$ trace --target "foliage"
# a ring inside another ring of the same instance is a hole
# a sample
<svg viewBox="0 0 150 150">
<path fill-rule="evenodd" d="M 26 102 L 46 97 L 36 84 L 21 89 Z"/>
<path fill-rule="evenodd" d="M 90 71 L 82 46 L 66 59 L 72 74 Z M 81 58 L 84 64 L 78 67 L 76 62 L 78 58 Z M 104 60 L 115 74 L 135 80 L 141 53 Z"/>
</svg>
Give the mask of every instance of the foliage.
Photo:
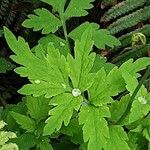
<svg viewBox="0 0 150 150">
<path fill-rule="evenodd" d="M 101 57 L 94 52 L 95 47 L 102 49 L 109 47 L 114 48 L 120 46 L 120 42 L 107 30 L 103 29 L 99 29 L 99 25 L 95 23 L 84 22 L 76 28 L 70 31 L 67 27 L 68 20 L 73 17 L 81 17 L 88 14 L 88 10 L 92 8 L 92 4 L 93 0 L 87 0 L 83 1 L 75 0 L 68 1 L 64 0 L 40 0 L 51 6 L 53 10 L 46 8 L 39 8 L 35 10 L 35 14 L 29 15 L 22 25 L 25 27 L 31 28 L 35 31 L 42 31 L 43 37 L 39 40 L 37 45 L 31 48 L 24 38 L 15 36 L 8 28 L 4 27 L 4 36 L 10 48 L 14 54 L 11 55 L 11 59 L 19 65 L 15 68 L 15 72 L 29 81 L 17 92 L 25 96 L 19 104 L 15 105 L 9 105 L 4 109 L 1 110 L 1 117 L 8 124 L 7 128 L 13 131 L 17 132 L 17 138 L 13 140 L 21 150 L 51 150 L 55 149 L 76 150 L 111 150 L 109 149 L 117 150 L 121 148 L 125 150 L 141 150 L 147 148 L 150 141 L 149 128 L 150 93 L 145 87 L 143 83 L 150 73 L 150 67 L 147 71 L 140 82 L 137 82 L 141 75 L 140 72 L 150 65 L 150 58 L 146 57 L 140 58 L 135 61 L 131 58 L 118 66 L 107 62 L 105 58 Z M 58 33 L 62 29 L 64 33 L 64 38 L 60 37 Z M 139 38 L 143 41 L 143 36 Z"/>
<path fill-rule="evenodd" d="M 104 15 L 101 20 L 103 22 L 110 22 L 107 28 L 110 32 L 112 34 L 117 35 L 120 40 L 122 45 L 120 47 L 113 49 L 112 54 L 114 50 L 115 51 L 117 52 L 117 57 L 124 58 L 122 59 L 126 60 L 126 55 L 130 56 L 128 57 L 133 59 L 134 55 L 132 52 L 129 52 L 130 54 L 131 55 L 126 54 L 127 51 L 124 50 L 128 49 L 128 51 L 133 48 L 129 48 L 132 46 L 133 46 L 132 36 L 137 33 L 144 34 L 147 41 L 146 43 L 149 44 L 149 27 L 150 11 L 149 13 L 150 7 L 150 3 L 146 0 L 142 0 L 138 1 L 134 0 L 125 0 L 122 2 L 118 2 L 118 4 L 109 9 Z M 138 54 L 138 58 L 144 56 L 142 55 L 146 56 L 145 51 L 143 52 L 145 53 L 138 53 L 138 49 L 140 49 L 141 43 L 140 43 L 135 47 L 137 47 L 136 51 Z M 146 49 L 147 45 L 143 44 L 144 45 L 145 45 L 144 49 Z M 112 62 L 115 62 L 115 60 L 112 60 Z M 119 65 L 122 62 L 118 62 Z M 147 52 L 149 50 L 148 48 Z"/>
<path fill-rule="evenodd" d="M 0 73 L 6 73 L 6 71 L 12 70 L 14 67 L 14 65 L 10 62 L 3 58 L 0 58 L 0 65 L 1 63 L 0 68 Z"/>
<path fill-rule="evenodd" d="M 4 121 L 0 121 L 0 150 L 9 150 L 10 149 L 19 150 L 17 145 L 15 143 L 11 143 L 9 142 L 8 144 L 9 139 L 16 138 L 17 137 L 15 133 L 9 131 L 9 132 L 3 130 L 5 129 L 3 129 L 6 124 Z"/>
<path fill-rule="evenodd" d="M 6 39 L 10 47 L 16 55 L 10 56 L 13 60 L 21 65 L 20 67 L 16 68 L 16 72 L 24 77 L 28 77 L 31 83 L 24 86 L 19 92 L 25 95 L 44 96 L 49 99 L 49 105 L 54 106 L 49 111 L 49 116 L 46 121 L 46 124 L 43 131 L 44 136 L 52 134 L 59 131 L 63 125 L 68 126 L 72 117 L 75 115 L 79 120 L 79 124 L 82 125 L 84 143 L 88 142 L 88 150 L 95 149 L 109 149 L 112 141 L 108 141 L 110 135 L 114 136 L 114 130 L 118 130 L 122 134 L 123 138 L 120 142 L 125 144 L 129 148 L 126 142 L 128 139 L 126 134 L 123 130 L 121 126 L 115 127 L 113 124 L 111 129 L 108 124 L 107 118 L 111 119 L 111 117 L 108 105 L 114 102 L 112 96 L 118 95 L 118 94 L 126 89 L 132 94 L 133 90 L 130 90 L 130 82 L 129 81 L 137 78 L 138 76 L 137 72 L 143 69 L 150 64 L 149 58 L 142 58 L 134 62 L 130 60 L 120 66 L 119 68 L 115 67 L 108 73 L 102 68 L 94 74 L 90 72 L 93 66 L 95 58 L 95 54 L 91 52 L 93 44 L 92 37 L 92 27 L 88 27 L 82 35 L 80 40 L 76 40 L 74 51 L 75 55 L 74 59 L 69 53 L 66 58 L 51 44 L 48 45 L 46 55 L 42 47 L 38 46 L 34 53 L 31 52 L 27 43 L 20 36 L 17 40 L 11 32 L 6 28 L 4 28 Z M 36 129 L 34 121 L 28 117 L 12 112 L 11 114 L 17 122 L 17 123 L 21 125 L 23 129 L 27 130 L 28 132 L 32 132 Z M 88 98 L 85 98 L 84 92 L 88 90 Z M 30 115 L 34 112 L 32 106 L 30 109 Z M 131 85 L 137 87 L 137 82 L 131 84 Z M 126 76 L 126 72 L 130 72 L 130 74 Z M 134 122 L 140 118 L 134 118 Z M 131 112 L 131 117 L 133 117 L 132 113 L 133 105 Z M 140 119 L 144 117 L 141 113 Z M 147 113 L 143 112 L 145 116 Z M 142 95 L 138 95 L 140 98 Z M 140 102 L 139 105 L 143 105 Z M 68 80 L 70 78 L 71 82 Z"/>
</svg>

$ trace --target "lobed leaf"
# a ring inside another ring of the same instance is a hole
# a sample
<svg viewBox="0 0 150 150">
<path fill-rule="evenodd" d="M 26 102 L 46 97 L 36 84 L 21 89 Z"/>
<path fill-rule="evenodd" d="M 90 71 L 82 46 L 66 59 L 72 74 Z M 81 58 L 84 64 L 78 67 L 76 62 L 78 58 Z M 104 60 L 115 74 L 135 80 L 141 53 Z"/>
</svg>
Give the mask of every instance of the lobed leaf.
<svg viewBox="0 0 150 150">
<path fill-rule="evenodd" d="M 38 52 L 43 49 L 42 48 L 39 44 L 38 46 L 35 54 L 31 52 L 31 51 L 28 45 L 24 40 L 24 39 L 19 37 L 18 40 L 15 37 L 9 30 L 5 28 L 5 37 L 7 41 L 9 44 L 9 46 L 16 55 L 11 56 L 11 57 L 14 61 L 22 66 L 15 69 L 15 71 L 23 77 L 28 77 L 31 83 L 26 85 L 21 89 L 18 91 L 22 94 L 29 95 L 33 94 L 35 96 L 39 96 L 44 95 L 48 97 L 54 96 L 64 92 L 70 90 L 70 88 L 68 78 L 68 69 L 65 57 L 62 55 L 60 55 L 59 50 L 54 48 L 55 47 L 51 44 L 48 45 L 46 54 Z"/>
<path fill-rule="evenodd" d="M 28 112 L 29 115 L 38 122 L 47 117 L 48 111 L 50 107 L 48 105 L 48 101 L 50 100 L 43 97 L 36 98 L 29 96 L 27 96 L 26 99 L 26 104 Z"/>
<path fill-rule="evenodd" d="M 77 97 L 73 97 L 72 94 L 68 93 L 64 93 L 54 97 L 50 102 L 51 105 L 55 106 L 54 108 L 49 111 L 49 113 L 50 117 L 47 119 L 46 123 L 47 123 L 44 129 L 44 135 L 48 135 L 52 134 L 55 130 L 58 131 L 61 127 L 64 121 L 64 125 L 66 126 L 68 125 L 73 114 L 74 109 L 75 110 L 78 111 L 80 107 L 82 101 L 82 97 L 81 96 Z"/>
<path fill-rule="evenodd" d="M 55 33 L 61 25 L 61 21 L 55 16 L 46 9 L 44 8 L 40 9 L 38 9 L 34 10 L 35 14 L 36 15 L 28 15 L 28 19 L 27 19 L 23 22 L 23 26 L 29 28 L 33 28 L 33 31 L 38 31 L 42 30 L 42 34 L 44 34 Z"/>
<path fill-rule="evenodd" d="M 127 141 L 129 140 L 127 135 L 126 133 L 121 126 L 115 125 L 111 125 L 113 126 L 109 126 L 109 131 L 110 137 L 107 141 L 106 147 L 105 150 L 119 150 L 121 148 L 123 150 L 130 150 L 129 145 L 128 147 Z"/>
<path fill-rule="evenodd" d="M 36 129 L 36 125 L 34 121 L 35 120 L 33 120 L 27 116 L 20 114 L 12 111 L 10 112 L 12 116 L 21 127 L 23 129 L 28 131 L 26 132 L 32 132 Z"/>
<path fill-rule="evenodd" d="M 84 142 L 88 142 L 88 146 L 87 150 L 100 150 L 105 147 L 106 142 L 109 137 L 109 130 L 107 124 L 107 122 L 104 117 L 110 117 L 110 113 L 108 107 L 104 106 L 100 107 L 95 107 L 88 105 L 90 106 L 86 105 L 88 106 L 82 106 L 80 110 L 79 117 L 79 124 L 82 124 L 83 126 L 83 134 Z"/>
<path fill-rule="evenodd" d="M 70 70 L 69 75 L 70 77 L 74 88 L 77 88 L 81 90 L 79 91 L 83 91 L 85 90 L 89 87 L 91 86 L 93 76 L 92 73 L 89 73 L 93 66 L 93 65 L 95 58 L 95 54 L 93 53 L 90 54 L 91 51 L 93 46 L 93 41 L 91 39 L 91 28 L 89 28 L 83 33 L 82 37 L 80 41 L 78 39 L 75 43 L 75 49 L 74 47 L 75 54 L 75 58 L 74 58 L 69 54 L 67 58 L 68 63 Z"/>
<path fill-rule="evenodd" d="M 98 48 L 103 49 L 107 46 L 112 47 L 110 48 L 114 48 L 114 46 L 119 46 L 121 44 L 119 40 L 114 37 L 115 36 L 110 35 L 109 31 L 108 31 L 104 29 L 99 29 L 99 25 L 95 23 L 92 23 L 86 22 L 80 25 L 80 26 L 76 28 L 72 31 L 69 33 L 69 37 L 73 39 L 74 40 L 80 39 L 82 35 L 86 28 L 91 27 L 92 29 L 92 38 L 94 42 L 94 45 Z"/>
<path fill-rule="evenodd" d="M 107 81 L 106 73 L 103 67 L 96 75 L 93 82 L 92 86 L 89 88 L 88 93 L 89 91 L 90 102 L 96 106 L 101 106 L 105 104 L 113 102 L 113 99 L 109 96 L 111 96 L 111 92 L 109 92 L 109 83 L 108 85 Z"/>
</svg>

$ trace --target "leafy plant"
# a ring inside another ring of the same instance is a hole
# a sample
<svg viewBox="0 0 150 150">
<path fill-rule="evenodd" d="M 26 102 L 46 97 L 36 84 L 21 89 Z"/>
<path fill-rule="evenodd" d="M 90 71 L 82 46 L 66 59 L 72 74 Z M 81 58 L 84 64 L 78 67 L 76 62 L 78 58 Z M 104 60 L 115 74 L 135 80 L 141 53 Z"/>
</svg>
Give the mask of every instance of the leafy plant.
<svg viewBox="0 0 150 150">
<path fill-rule="evenodd" d="M 10 48 L 15 53 L 10 58 L 19 65 L 14 71 L 22 77 L 27 77 L 29 82 L 22 87 L 18 92 L 26 96 L 24 101 L 16 107 L 8 109 L 7 115 L 12 117 L 20 127 L 18 130 L 19 134 L 17 143 L 21 149 L 38 149 L 42 150 L 57 149 L 69 149 L 96 150 L 108 150 L 112 149 L 116 150 L 121 148 L 125 150 L 131 150 L 136 148 L 140 150 L 144 147 L 148 148 L 149 139 L 149 122 L 148 122 L 150 106 L 149 94 L 143 83 L 148 76 L 150 71 L 150 66 L 142 79 L 138 84 L 138 79 L 140 76 L 139 71 L 146 69 L 150 64 L 150 58 L 144 57 L 134 61 L 130 59 L 118 67 L 107 62 L 93 51 L 94 46 L 101 49 L 108 46 L 112 48 L 119 45 L 121 43 L 106 30 L 100 29 L 97 24 L 85 22 L 69 33 L 66 27 L 66 21 L 72 17 L 79 17 L 88 14 L 87 9 L 91 9 L 93 0 L 82 1 L 80 5 L 78 0 L 72 0 L 68 3 L 64 0 L 63 1 L 55 0 L 41 0 L 53 7 L 52 12 L 44 8 L 35 10 L 35 15 L 30 15 L 23 25 L 36 31 L 42 30 L 42 34 L 49 34 L 38 41 L 38 45 L 31 49 L 26 41 L 21 37 L 16 38 L 8 28 L 4 27 L 4 35 Z M 64 35 L 65 39 L 58 37 L 56 31 L 63 26 Z M 74 50 L 70 41 L 70 37 L 74 42 Z M 27 138 L 27 142 L 25 146 L 22 144 Z M 142 138 L 143 144 L 139 144 Z M 135 138 L 136 132 L 139 136 Z M 24 104 L 26 104 L 26 108 L 23 108 Z M 58 144 L 55 140 L 53 139 L 58 139 Z M 139 107 L 140 111 L 138 112 Z"/>
<path fill-rule="evenodd" d="M 116 35 L 117 35 L 122 44 L 120 47 L 114 49 L 112 50 L 117 52 L 117 55 L 115 56 L 115 60 L 111 61 L 119 64 L 123 62 L 124 61 L 120 62 L 120 57 L 124 59 L 124 60 L 127 59 L 134 57 L 137 59 L 138 58 L 144 56 L 142 55 L 146 56 L 145 51 L 141 51 L 140 47 L 141 43 L 136 46 L 138 47 L 135 48 L 138 55 L 135 57 L 131 51 L 132 51 L 131 45 L 133 44 L 132 41 L 132 39 L 133 35 L 139 33 L 144 34 L 144 35 L 148 40 L 149 38 L 149 24 L 150 14 L 149 10 L 150 4 L 147 0 L 142 0 L 138 1 L 134 0 L 125 0 L 122 2 L 120 2 L 108 10 L 102 18 L 101 21 L 105 23 L 109 21 L 109 25 L 107 27 L 111 34 Z M 150 47 L 149 46 L 149 42 L 147 39 L 147 41 L 144 45 L 146 46 L 143 46 L 146 51 L 148 51 Z M 138 53 L 139 49 L 140 49 L 141 53 Z M 118 61 L 117 59 L 116 57 L 118 57 Z"/>
<path fill-rule="evenodd" d="M 17 145 L 15 143 L 11 143 L 9 142 L 8 144 L 9 139 L 16 138 L 17 137 L 15 133 L 9 131 L 9 132 L 3 130 L 5 129 L 3 129 L 6 124 L 4 121 L 0 121 L 0 150 L 9 150 L 10 149 L 19 150 Z"/>
</svg>

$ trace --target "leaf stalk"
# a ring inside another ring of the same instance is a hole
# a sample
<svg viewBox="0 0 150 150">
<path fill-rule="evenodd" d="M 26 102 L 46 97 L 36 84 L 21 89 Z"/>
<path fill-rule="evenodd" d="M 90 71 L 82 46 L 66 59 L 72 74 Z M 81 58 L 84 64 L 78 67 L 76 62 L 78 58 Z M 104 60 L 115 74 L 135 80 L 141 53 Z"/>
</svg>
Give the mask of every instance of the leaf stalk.
<svg viewBox="0 0 150 150">
<path fill-rule="evenodd" d="M 124 113 L 123 114 L 116 123 L 117 124 L 121 124 L 122 122 L 126 117 L 129 113 L 131 109 L 132 105 L 133 102 L 137 94 L 144 82 L 148 77 L 150 74 L 150 66 L 148 66 L 148 68 L 146 72 L 142 78 L 139 82 L 139 83 L 133 93 L 129 100 L 128 105 Z"/>
</svg>

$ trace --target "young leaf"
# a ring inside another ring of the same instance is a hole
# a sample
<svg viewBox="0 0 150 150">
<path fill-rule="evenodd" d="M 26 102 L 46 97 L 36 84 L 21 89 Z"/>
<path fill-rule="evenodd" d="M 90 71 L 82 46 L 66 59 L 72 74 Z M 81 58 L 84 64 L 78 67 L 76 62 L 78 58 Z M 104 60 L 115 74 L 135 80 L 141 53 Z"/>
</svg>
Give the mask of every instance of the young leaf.
<svg viewBox="0 0 150 150">
<path fill-rule="evenodd" d="M 43 9 L 37 9 L 33 12 L 35 12 L 35 15 L 28 15 L 28 19 L 27 19 L 23 22 L 23 26 L 29 28 L 33 28 L 33 31 L 37 31 L 42 30 L 42 34 L 44 34 L 55 33 L 61 25 L 61 21 L 57 18 L 51 13 L 46 9 L 42 8 Z"/>
<path fill-rule="evenodd" d="M 80 108 L 79 119 L 79 124 L 83 124 L 83 134 L 84 142 L 88 142 L 88 149 L 86 150 L 100 150 L 105 147 L 106 142 L 109 137 L 109 130 L 107 124 L 107 122 L 104 117 L 110 117 L 110 113 L 108 107 L 103 106 L 101 107 L 86 106 L 82 106 L 81 110 Z"/>
<path fill-rule="evenodd" d="M 101 49 L 105 48 L 106 45 L 112 48 L 115 46 L 119 46 L 121 44 L 119 40 L 114 37 L 115 36 L 110 35 L 109 31 L 103 29 L 99 29 L 99 25 L 95 23 L 92 23 L 86 22 L 80 25 L 80 26 L 76 28 L 72 31 L 69 33 L 69 37 L 73 39 L 74 40 L 80 39 L 82 35 L 86 28 L 91 27 L 92 29 L 92 38 L 94 42 L 94 44 L 97 48 L 101 48 Z"/>
<path fill-rule="evenodd" d="M 90 3 L 94 1 L 95 0 L 82 0 L 84 1 L 76 0 L 71 0 L 64 14 L 66 19 L 69 19 L 71 17 L 77 17 L 86 16 L 88 14 L 87 10 L 92 8 L 94 6 Z"/>
<path fill-rule="evenodd" d="M 50 102 L 50 104 L 55 106 L 57 107 L 55 107 L 49 111 L 49 113 L 50 117 L 47 119 L 46 123 L 47 123 L 44 129 L 44 135 L 48 135 L 52 134 L 55 130 L 59 130 L 61 128 L 63 121 L 65 126 L 67 126 L 68 125 L 73 114 L 73 113 L 74 110 L 78 111 L 80 107 L 82 101 L 82 97 L 81 96 L 75 97 L 73 97 L 73 95 L 69 93 L 65 93 L 54 97 Z"/>
<path fill-rule="evenodd" d="M 32 94 L 35 96 L 39 96 L 44 95 L 48 97 L 54 96 L 69 90 L 70 89 L 68 81 L 68 70 L 66 60 L 64 56 L 60 55 L 59 50 L 54 48 L 53 44 L 49 44 L 47 50 L 47 54 L 42 58 L 37 57 L 37 54 L 33 54 L 30 49 L 28 45 L 24 40 L 24 39 L 19 37 L 18 40 L 15 37 L 7 28 L 4 28 L 5 32 L 5 37 L 7 41 L 9 44 L 9 46 L 16 55 L 11 56 L 12 59 L 19 64 L 23 66 L 22 67 L 18 67 L 15 71 L 23 77 L 28 77 L 32 84 L 28 84 L 23 87 L 19 92 L 26 95 L 30 95 Z"/>
<path fill-rule="evenodd" d="M 102 106 L 104 104 L 111 103 L 113 101 L 111 97 L 110 98 L 111 94 L 108 90 L 109 88 L 107 81 L 106 73 L 103 67 L 96 75 L 93 82 L 92 86 L 90 87 L 88 91 L 89 91 L 90 101 L 90 102 L 96 106 Z"/>
<path fill-rule="evenodd" d="M 28 131 L 26 132 L 33 132 L 36 128 L 36 126 L 34 120 L 33 120 L 27 116 L 20 114 L 12 111 L 10 112 L 12 116 L 21 127 L 23 129 Z"/>
<path fill-rule="evenodd" d="M 49 108 L 51 107 L 48 106 L 48 102 L 49 100 L 44 98 L 44 97 L 35 98 L 31 96 L 27 96 L 29 97 L 26 97 L 26 104 L 28 111 L 28 112 L 32 118 L 36 120 L 38 122 L 43 119 L 47 117 Z"/>
<path fill-rule="evenodd" d="M 123 150 L 130 150 L 130 149 L 127 143 L 125 142 L 128 141 L 128 135 L 127 137 L 126 133 L 121 126 L 115 125 L 113 125 L 109 127 L 109 131 L 110 137 L 107 141 L 106 148 L 103 149 L 108 150 L 119 150 L 121 148 Z"/>
<path fill-rule="evenodd" d="M 75 43 L 75 49 L 74 47 L 75 54 L 75 58 L 74 58 L 69 54 L 67 58 L 68 64 L 69 64 L 70 72 L 69 76 L 70 76 L 72 83 L 74 88 L 77 88 L 81 90 L 79 91 L 83 91 L 87 89 L 91 85 L 92 81 L 91 81 L 93 77 L 92 74 L 93 73 L 89 73 L 93 66 L 93 65 L 95 58 L 95 54 L 93 53 L 89 54 L 92 49 L 93 45 L 93 41 L 91 39 L 91 28 L 89 28 L 83 33 L 82 37 L 80 41 L 78 39 Z"/>
</svg>

